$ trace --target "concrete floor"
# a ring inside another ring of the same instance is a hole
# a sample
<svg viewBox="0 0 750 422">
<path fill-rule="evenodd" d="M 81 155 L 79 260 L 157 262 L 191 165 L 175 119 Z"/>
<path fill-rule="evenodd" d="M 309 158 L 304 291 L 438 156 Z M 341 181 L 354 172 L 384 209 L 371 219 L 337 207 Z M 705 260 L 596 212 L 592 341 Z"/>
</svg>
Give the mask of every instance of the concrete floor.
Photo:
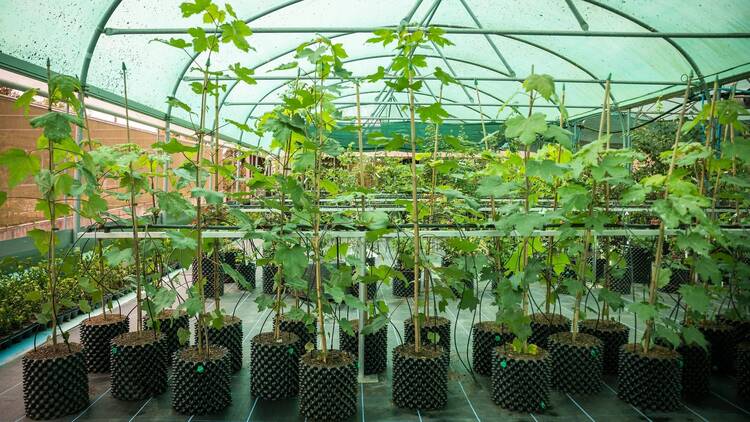
<svg viewBox="0 0 750 422">
<path fill-rule="evenodd" d="M 550 406 L 544 414 L 528 414 L 505 411 L 492 403 L 489 396 L 490 382 L 488 378 L 478 376 L 474 380 L 462 363 L 468 366 L 471 352 L 469 333 L 472 321 L 492 319 L 493 313 L 489 297 L 482 300 L 482 313 L 459 312 L 453 303 L 444 315 L 454 322 L 452 335 L 454 339 L 449 377 L 449 394 L 448 405 L 444 410 L 420 412 L 395 408 L 391 401 L 391 366 L 380 378 L 380 382 L 360 385 L 360 400 L 358 412 L 350 421 L 474 421 L 525 420 L 586 421 L 633 420 L 662 421 L 750 421 L 750 403 L 741 403 L 735 397 L 733 379 L 714 377 L 711 387 L 712 394 L 699 403 L 686 403 L 682 409 L 668 413 L 642 411 L 616 398 L 617 380 L 611 377 L 606 378 L 606 386 L 599 394 L 592 396 L 578 396 L 552 392 Z M 233 285 L 228 285 L 222 302 L 225 309 L 232 310 L 239 301 L 236 314 L 243 320 L 244 340 L 244 365 L 241 371 L 233 376 L 233 404 L 221 414 L 200 416 L 180 415 L 171 410 L 169 392 L 155 398 L 138 402 L 124 402 L 116 400 L 109 394 L 109 375 L 90 375 L 90 406 L 79 414 L 62 419 L 68 421 L 207 421 L 291 421 L 304 420 L 298 415 L 296 399 L 272 402 L 260 400 L 249 394 L 249 339 L 259 332 L 271 330 L 271 321 L 267 312 L 259 313 L 253 300 L 259 291 L 244 295 Z M 0 421 L 24 421 L 20 354 L 0 367 Z M 398 344 L 402 338 L 403 320 L 410 316 L 407 300 L 393 297 L 388 286 L 384 286 L 377 293 L 389 303 L 394 323 L 389 328 L 389 349 Z M 571 297 L 564 297 L 562 302 L 563 313 L 570 317 Z M 631 335 L 635 337 L 634 322 L 629 315 L 623 317 L 622 322 L 631 326 Z M 537 301 L 544 297 L 540 286 L 533 293 Z M 71 339 L 78 341 L 78 327 L 71 329 Z M 129 312 L 132 306 L 131 302 L 123 304 L 123 312 Z M 639 285 L 634 296 L 638 297 L 643 293 Z M 338 335 L 333 335 L 334 348 L 338 345 Z"/>
</svg>

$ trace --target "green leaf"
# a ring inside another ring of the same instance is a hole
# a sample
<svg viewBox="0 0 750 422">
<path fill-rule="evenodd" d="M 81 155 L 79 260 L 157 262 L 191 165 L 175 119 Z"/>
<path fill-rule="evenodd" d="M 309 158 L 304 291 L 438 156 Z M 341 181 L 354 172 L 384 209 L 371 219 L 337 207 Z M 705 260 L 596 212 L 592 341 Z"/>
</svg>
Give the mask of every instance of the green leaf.
<svg viewBox="0 0 750 422">
<path fill-rule="evenodd" d="M 525 145 L 531 145 L 536 139 L 537 135 L 544 134 L 547 130 L 546 116 L 542 113 L 533 113 L 530 117 L 526 118 L 522 116 L 514 116 L 506 121 L 506 125 L 505 136 L 509 138 L 518 138 L 521 143 Z"/>
<path fill-rule="evenodd" d="M 179 329 L 178 327 L 177 333 L 178 341 L 180 345 L 185 345 L 188 343 L 190 336 L 190 330 L 185 328 L 180 327 Z"/>
<path fill-rule="evenodd" d="M 76 116 L 61 112 L 52 111 L 40 116 L 33 118 L 30 122 L 31 126 L 35 128 L 43 128 L 45 137 L 52 142 L 59 142 L 62 140 L 71 136 L 71 123 L 72 123 L 84 128 L 84 124 L 82 120 Z"/>
<path fill-rule="evenodd" d="M 163 211 L 168 218 L 177 220 L 182 218 L 193 219 L 196 215 L 195 206 L 183 196 L 181 192 L 175 191 L 166 192 L 160 191 L 155 193 L 159 208 Z"/>
<path fill-rule="evenodd" d="M 362 310 L 366 310 L 366 307 L 364 303 L 354 296 L 349 294 L 348 294 L 344 296 L 344 301 L 347 306 L 352 309 Z"/>
<path fill-rule="evenodd" d="M 527 167 L 526 171 L 528 176 L 535 177 L 539 177 L 543 180 L 549 183 L 553 182 L 557 178 L 563 176 L 567 170 L 566 166 L 558 164 L 554 161 L 544 159 L 546 160 L 529 160 L 527 163 Z"/>
<path fill-rule="evenodd" d="M 187 112 L 188 113 L 192 113 L 192 110 L 190 106 L 183 102 L 177 99 L 176 97 L 168 96 L 166 101 L 169 106 L 173 107 L 177 107 Z"/>
<path fill-rule="evenodd" d="M 211 0 L 195 0 L 191 2 L 184 2 L 180 4 L 180 8 L 182 12 L 182 17 L 187 17 L 204 12 L 211 4 Z"/>
<path fill-rule="evenodd" d="M 239 63 L 235 63 L 234 65 L 230 65 L 229 68 L 235 75 L 240 81 L 244 82 L 249 85 L 254 85 L 258 82 L 251 76 L 254 74 L 254 70 L 249 68 L 244 67 Z"/>
<path fill-rule="evenodd" d="M 350 321 L 346 318 L 341 318 L 340 317 L 339 322 L 341 329 L 345 332 L 350 336 L 354 336 L 354 331 Z"/>
<path fill-rule="evenodd" d="M 91 307 L 88 301 L 84 299 L 80 299 L 78 303 L 78 305 L 79 309 L 85 313 L 90 313 L 91 311 Z"/>
<path fill-rule="evenodd" d="M 513 193 L 520 187 L 516 182 L 504 182 L 501 176 L 485 176 L 480 182 L 476 192 L 477 196 L 493 196 L 497 198 L 503 197 Z"/>
<path fill-rule="evenodd" d="M 299 67 L 298 66 L 298 62 L 294 61 L 291 62 L 282 64 L 271 70 L 272 71 L 278 71 L 291 69 Z"/>
<path fill-rule="evenodd" d="M 639 184 L 633 184 L 624 191 L 621 196 L 621 200 L 624 204 L 631 205 L 635 205 L 644 203 L 646 199 L 646 196 L 651 190 Z"/>
<path fill-rule="evenodd" d="M 697 327 L 693 326 L 683 326 L 681 331 L 682 337 L 686 345 L 697 345 L 705 349 L 707 348 L 708 344 L 703 334 Z"/>
<path fill-rule="evenodd" d="M 26 91 L 20 96 L 16 100 L 14 103 L 14 109 L 22 109 L 25 116 L 29 114 L 30 110 L 30 106 L 32 103 L 34 98 L 38 93 L 38 89 L 33 88 Z"/>
<path fill-rule="evenodd" d="M 7 192 L 3 191 L 0 191 L 0 206 L 1 206 L 6 202 L 7 198 Z"/>
<path fill-rule="evenodd" d="M 248 52 L 251 48 L 246 38 L 253 34 L 249 26 L 242 20 L 236 19 L 228 23 L 221 24 L 222 36 L 222 42 L 226 43 L 231 41 L 237 48 L 244 52 Z"/>
<path fill-rule="evenodd" d="M 530 92 L 535 91 L 546 100 L 550 100 L 555 93 L 555 85 L 552 76 L 545 74 L 530 74 L 522 84 L 526 92 Z"/>
<path fill-rule="evenodd" d="M 440 103 L 434 103 L 428 106 L 417 107 L 416 111 L 422 121 L 425 122 L 430 121 L 436 124 L 441 124 L 443 121 L 443 119 L 451 116 L 441 105 Z"/>
<path fill-rule="evenodd" d="M 562 128 L 558 125 L 550 124 L 542 136 L 547 139 L 554 139 L 558 143 L 564 147 L 568 149 L 572 149 L 572 132 Z"/>
<path fill-rule="evenodd" d="M 702 286 L 690 284 L 683 284 L 678 290 L 682 297 L 682 298 L 686 305 L 694 311 L 702 315 L 705 315 L 709 309 L 711 299 L 706 293 L 705 289 Z"/>
<path fill-rule="evenodd" d="M 658 311 L 656 306 L 648 304 L 647 302 L 635 302 L 637 303 L 632 303 L 628 306 L 628 310 L 636 315 L 639 319 L 644 320 L 655 319 L 658 315 Z"/>
<path fill-rule="evenodd" d="M 365 76 L 365 80 L 369 81 L 370 82 L 375 82 L 384 78 L 385 76 L 385 70 L 383 66 L 378 66 L 378 68 L 376 72 L 372 74 Z"/>
<path fill-rule="evenodd" d="M 372 230 L 383 229 L 387 227 L 389 223 L 389 218 L 387 213 L 383 211 L 366 211 L 362 213 L 362 223 L 367 226 L 368 230 Z"/>
<path fill-rule="evenodd" d="M 37 250 L 43 255 L 47 254 L 50 246 L 50 232 L 45 230 L 37 229 L 33 229 L 27 232 L 27 236 L 32 239 Z M 57 237 L 53 235 L 53 242 L 57 242 Z"/>
<path fill-rule="evenodd" d="M 204 198 L 208 204 L 219 204 L 223 203 L 224 199 L 224 193 L 202 188 L 195 187 L 191 191 L 191 197 L 196 198 Z"/>
<path fill-rule="evenodd" d="M 447 86 L 451 84 L 458 84 L 458 81 L 455 79 L 449 74 L 445 72 L 439 67 L 435 67 L 434 75 L 437 79 L 441 81 L 441 83 Z"/>
<path fill-rule="evenodd" d="M 8 187 L 13 188 L 25 180 L 30 176 L 36 173 L 40 168 L 40 159 L 36 156 L 28 153 L 22 149 L 12 148 L 0 153 L 0 166 L 7 168 Z"/>
<path fill-rule="evenodd" d="M 171 138 L 169 142 L 165 143 L 159 142 L 152 144 L 152 148 L 159 149 L 169 154 L 184 153 L 195 153 L 199 150 L 197 145 L 187 145 L 180 143 L 176 138 Z"/>
<path fill-rule="evenodd" d="M 656 326 L 655 334 L 657 338 L 662 338 L 666 340 L 675 348 L 679 347 L 681 342 L 679 335 L 671 328 L 672 327 L 661 325 Z"/>
</svg>

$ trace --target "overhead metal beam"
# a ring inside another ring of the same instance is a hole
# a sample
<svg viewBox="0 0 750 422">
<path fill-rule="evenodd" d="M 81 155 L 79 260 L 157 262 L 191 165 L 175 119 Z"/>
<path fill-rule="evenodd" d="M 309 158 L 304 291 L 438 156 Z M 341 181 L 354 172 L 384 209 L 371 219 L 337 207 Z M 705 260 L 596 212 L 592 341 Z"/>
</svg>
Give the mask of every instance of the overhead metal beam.
<svg viewBox="0 0 750 422">
<path fill-rule="evenodd" d="M 615 14 L 636 24 L 653 33 L 659 33 L 659 31 L 655 28 L 643 21 L 618 9 L 595 0 L 581 0 L 603 9 L 611 13 Z M 700 80 L 704 81 L 704 76 L 702 73 L 700 68 L 690 54 L 685 49 L 670 38 L 679 38 L 677 37 L 665 37 L 664 39 L 686 60 Z"/>
<path fill-rule="evenodd" d="M 615 79 L 610 81 L 611 84 L 632 85 L 653 85 L 676 86 L 684 86 L 687 81 L 629 80 L 617 80 Z M 497 77 L 475 76 L 461 76 L 453 78 L 460 81 L 510 82 L 523 82 L 526 78 L 514 77 Z M 555 78 L 555 82 L 561 83 L 580 84 L 598 84 L 605 83 L 606 79 Z M 261 81 L 288 81 L 295 80 L 296 76 L 257 75 L 252 77 L 256 80 Z M 368 75 L 357 75 L 347 78 L 343 78 L 335 76 L 326 78 L 328 80 L 363 80 Z M 181 79 L 185 82 L 202 81 L 203 77 L 193 76 L 186 76 Z M 438 78 L 431 76 L 415 76 L 413 80 L 438 80 Z M 235 77 L 231 76 L 219 76 L 217 80 L 224 81 L 234 81 L 239 80 Z M 386 80 L 394 80 L 399 77 L 386 75 L 381 79 Z"/>
<path fill-rule="evenodd" d="M 574 4 L 572 0 L 565 0 L 569 8 L 576 19 L 578 21 L 579 25 L 583 31 L 588 31 L 589 27 L 588 23 L 587 23 Z"/>
<path fill-rule="evenodd" d="M 285 103 L 280 101 L 260 102 L 241 102 L 225 102 L 225 106 L 257 106 L 266 105 L 271 106 L 284 105 Z M 390 99 L 383 101 L 361 101 L 359 105 L 384 105 L 407 106 L 409 102 L 398 102 Z M 444 106 L 459 106 L 463 107 L 470 106 L 476 106 L 476 103 L 460 102 L 452 102 L 441 104 Z M 576 109 L 587 109 L 600 107 L 600 105 L 591 106 L 587 105 L 566 105 L 565 108 Z M 331 104 L 339 106 L 354 106 L 357 102 L 342 102 L 336 101 Z M 508 106 L 504 103 L 482 103 L 482 106 L 495 107 Z M 551 108 L 558 108 L 558 105 L 548 104 L 535 104 L 534 107 Z M 518 107 L 526 107 L 529 105 L 519 104 L 514 105 Z M 347 94 L 338 98 L 345 98 L 354 94 Z M 423 94 L 425 95 L 432 96 L 431 94 Z"/>
<path fill-rule="evenodd" d="M 660 39 L 675 38 L 698 39 L 741 39 L 750 38 L 750 32 L 648 32 L 626 31 L 580 31 L 558 30 L 527 30 L 492 28 L 459 28 L 437 24 L 430 26 L 442 28 L 447 34 L 462 35 L 504 35 L 527 36 L 562 37 L 617 38 L 656 38 Z M 253 33 L 261 34 L 307 33 L 312 34 L 319 33 L 323 34 L 332 33 L 371 33 L 378 30 L 387 29 L 396 29 L 392 26 L 374 26 L 372 27 L 258 27 L 252 28 Z M 190 28 L 105 28 L 104 34 L 109 36 L 122 35 L 166 35 L 187 34 Z M 222 29 L 204 28 L 205 33 L 221 33 Z M 418 27 L 409 27 L 408 29 L 418 29 Z"/>
<path fill-rule="evenodd" d="M 488 34 L 484 34 L 484 37 L 500 60 L 505 67 L 511 77 L 514 77 L 516 74 L 514 70 L 510 66 L 493 41 Z M 466 11 L 475 23 L 478 28 L 483 28 L 481 23 L 474 13 L 465 0 L 460 0 L 461 3 Z"/>
</svg>

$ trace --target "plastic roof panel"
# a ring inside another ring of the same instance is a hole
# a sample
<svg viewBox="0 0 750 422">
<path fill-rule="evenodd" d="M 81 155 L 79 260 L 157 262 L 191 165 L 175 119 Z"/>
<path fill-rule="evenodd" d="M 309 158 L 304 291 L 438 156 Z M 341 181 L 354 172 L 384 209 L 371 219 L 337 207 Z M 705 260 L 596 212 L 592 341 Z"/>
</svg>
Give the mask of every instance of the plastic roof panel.
<svg viewBox="0 0 750 422">
<path fill-rule="evenodd" d="M 464 105 L 446 106 L 451 114 L 460 119 L 477 119 L 479 115 L 473 78 L 502 78 L 510 72 L 494 50 L 493 43 L 518 78 L 531 72 L 548 73 L 557 79 L 589 80 L 606 78 L 610 73 L 615 80 L 678 82 L 691 71 L 709 84 L 716 77 L 732 80 L 750 76 L 750 40 L 746 38 L 642 38 L 586 37 L 495 34 L 448 34 L 455 45 L 441 49 L 448 60 L 449 67 L 436 51 L 425 52 L 431 67 L 438 66 L 463 78 L 464 87 L 452 86 L 443 89 L 444 102 Z M 413 13 L 410 22 L 462 28 L 482 27 L 495 30 L 583 31 L 565 0 L 378 0 L 267 0 L 231 2 L 240 17 L 249 20 L 251 28 L 315 27 L 319 29 L 394 26 Z M 184 28 L 202 24 L 199 16 L 183 19 L 178 5 L 184 0 L 25 0 L 0 0 L 3 13 L 0 17 L 0 66 L 43 79 L 46 58 L 50 57 L 54 71 L 81 76 L 90 41 L 96 39 L 98 24 L 105 28 L 143 29 Z M 196 76 L 190 69 L 192 56 L 152 40 L 156 38 L 186 37 L 182 34 L 146 34 L 100 35 L 91 54 L 87 85 L 112 102 L 119 103 L 122 92 L 121 63 L 128 65 L 130 99 L 138 111 L 164 118 L 167 109 L 165 98 L 173 93 L 197 109 L 198 100 L 182 76 Z M 688 0 L 677 2 L 642 0 L 571 0 L 591 31 L 642 32 L 750 32 L 750 0 Z M 238 62 L 256 69 L 256 75 L 295 77 L 297 69 L 272 72 L 275 67 L 293 60 L 295 46 L 316 36 L 312 33 L 258 33 L 248 39 L 255 50 L 246 54 L 226 44 L 219 55 L 212 56 L 212 68 L 223 68 Z M 380 66 L 387 67 L 394 49 L 365 43 L 370 33 L 327 33 L 343 44 L 348 53 L 347 68 L 357 75 L 371 74 Z M 509 100 L 523 112 L 526 99 L 516 93 L 521 89 L 519 81 L 478 81 L 483 113 L 494 118 L 506 118 L 512 111 L 509 107 L 498 116 L 499 104 Z M 250 87 L 227 79 L 228 92 L 221 101 L 276 104 L 285 90 L 283 80 L 260 80 Z M 597 111 L 583 106 L 599 107 L 604 90 L 600 84 L 569 82 L 565 84 L 566 100 L 572 116 L 583 117 Z M 612 84 L 612 94 L 617 104 L 628 105 L 679 92 L 682 86 L 647 84 Z M 272 108 L 271 104 L 221 107 L 222 118 L 251 121 Z M 383 81 L 362 84 L 362 101 L 373 102 L 384 87 Z M 431 102 L 440 89 L 436 81 L 427 81 L 416 97 L 418 102 Z M 381 107 L 369 104 L 361 106 L 364 117 L 382 110 L 384 116 L 399 117 L 398 106 Z M 354 87 L 350 84 L 342 90 L 341 103 L 354 102 Z M 221 131 L 237 139 L 243 136 L 235 127 L 227 126 Z M 398 93 L 380 98 L 404 102 L 409 99 Z M 182 110 L 171 110 L 173 118 L 188 119 Z M 345 115 L 354 116 L 354 106 L 342 108 Z M 207 57 L 204 53 L 195 59 L 203 65 Z M 544 108 L 551 118 L 556 118 L 553 108 Z M 300 71 L 309 71 L 309 65 L 303 64 Z"/>
</svg>

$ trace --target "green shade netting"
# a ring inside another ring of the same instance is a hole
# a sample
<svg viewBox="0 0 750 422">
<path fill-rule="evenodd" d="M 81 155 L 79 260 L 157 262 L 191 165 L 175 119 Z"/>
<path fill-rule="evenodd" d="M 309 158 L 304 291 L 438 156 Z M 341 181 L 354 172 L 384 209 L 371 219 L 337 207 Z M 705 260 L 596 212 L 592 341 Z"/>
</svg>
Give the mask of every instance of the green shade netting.
<svg viewBox="0 0 750 422">
<path fill-rule="evenodd" d="M 481 124 L 443 124 L 439 126 L 440 137 L 453 136 L 462 139 L 464 144 L 468 146 L 482 147 L 483 132 Z M 368 135 L 379 134 L 389 137 L 397 133 L 405 136 L 407 142 L 410 131 L 410 122 L 400 122 L 384 123 L 375 127 L 367 127 L 363 129 L 363 150 L 368 151 L 383 150 L 383 146 L 368 144 Z M 344 148 L 349 148 L 354 151 L 358 151 L 358 135 L 355 126 L 345 126 L 329 135 L 334 139 Z M 415 124 L 417 138 L 421 141 L 418 147 L 419 151 L 431 151 L 433 147 L 433 138 L 435 125 L 418 122 Z M 486 133 L 490 134 L 500 130 L 500 124 L 485 124 Z M 411 151 L 410 146 L 406 143 L 402 150 Z"/>
<path fill-rule="evenodd" d="M 137 111 L 164 118 L 167 111 L 166 97 L 173 94 L 196 108 L 199 101 L 183 78 L 192 76 L 190 55 L 152 40 L 156 38 L 186 37 L 180 34 L 147 34 L 99 35 L 97 28 L 145 29 L 180 28 L 202 25 L 199 17 L 183 19 L 178 7 L 182 0 L 0 0 L 0 67 L 40 79 L 45 78 L 45 60 L 50 57 L 54 71 L 86 77 L 87 88 L 95 95 L 120 105 L 122 92 L 121 63 L 125 61 L 129 70 L 129 95 Z M 425 52 L 430 69 L 439 66 L 465 79 L 462 86 L 448 86 L 442 91 L 447 110 L 461 123 L 476 123 L 479 112 L 473 78 L 503 78 L 514 72 L 522 78 L 532 71 L 549 74 L 558 79 L 590 80 L 605 79 L 610 73 L 615 80 L 664 82 L 660 84 L 614 84 L 611 92 L 618 106 L 626 106 L 681 92 L 682 86 L 673 84 L 691 72 L 710 84 L 716 76 L 725 81 L 749 76 L 750 68 L 750 40 L 746 38 L 727 39 L 574 37 L 527 35 L 452 35 L 447 36 L 456 45 Z M 440 0 L 286 0 L 240 1 L 230 1 L 239 16 L 247 20 L 251 28 L 308 27 L 330 28 L 394 26 L 403 21 L 457 27 L 477 28 L 477 20 L 486 29 L 582 31 L 579 23 L 564 0 Z M 678 2 L 645 0 L 571 0 L 592 31 L 649 32 L 750 32 L 750 3 L 746 0 L 687 0 Z M 315 36 L 311 33 L 258 33 L 248 39 L 255 50 L 245 53 L 227 45 L 211 61 L 218 70 L 238 62 L 254 69 L 257 76 L 294 77 L 297 70 L 269 71 L 293 59 L 295 46 Z M 221 117 L 250 123 L 273 107 L 285 89 L 285 80 L 264 79 L 251 86 L 226 80 L 227 92 L 221 96 Z M 327 33 L 341 43 L 349 55 L 345 65 L 355 75 L 371 74 L 380 66 L 387 67 L 394 50 L 365 42 L 371 34 L 342 32 Z M 527 105 L 518 82 L 479 80 L 478 95 L 486 118 L 503 120 L 511 111 L 508 107 L 499 113 L 502 104 L 510 100 L 523 114 Z M 566 101 L 573 119 L 594 115 L 602 102 L 603 88 L 599 83 L 565 83 Z M 404 94 L 389 92 L 380 81 L 362 84 L 362 115 L 399 116 L 397 105 L 382 107 L 372 102 L 387 100 L 396 104 L 408 102 Z M 440 89 L 437 81 L 426 81 L 416 98 L 419 103 L 432 102 Z M 269 142 L 227 125 L 223 133 L 252 144 Z M 350 83 L 342 92 L 341 103 L 354 101 L 354 87 Z M 556 110 L 543 100 L 537 103 L 555 121 Z M 181 110 L 172 110 L 171 116 L 186 121 L 188 116 Z M 354 106 L 342 105 L 345 115 L 354 116 Z M 494 49 L 501 53 L 510 67 L 501 61 Z M 226 105 L 233 102 L 253 103 L 249 105 Z M 204 64 L 205 54 L 194 58 Z"/>
</svg>

